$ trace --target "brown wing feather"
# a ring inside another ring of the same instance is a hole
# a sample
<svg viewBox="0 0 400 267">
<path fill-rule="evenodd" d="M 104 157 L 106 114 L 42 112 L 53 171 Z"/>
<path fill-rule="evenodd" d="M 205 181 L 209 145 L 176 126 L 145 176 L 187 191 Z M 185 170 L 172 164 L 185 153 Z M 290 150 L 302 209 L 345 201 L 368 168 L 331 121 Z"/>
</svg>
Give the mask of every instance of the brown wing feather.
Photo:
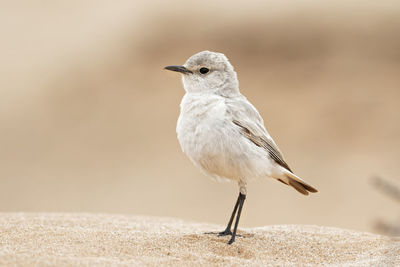
<svg viewBox="0 0 400 267">
<path fill-rule="evenodd" d="M 288 165 L 284 160 L 282 155 L 279 151 L 271 141 L 262 136 L 258 136 L 254 135 L 251 131 L 238 121 L 233 119 L 233 123 L 238 126 L 242 129 L 242 134 L 246 137 L 252 142 L 256 145 L 263 148 L 267 150 L 272 159 L 278 164 L 291 172 L 293 172 L 292 171 Z"/>
</svg>

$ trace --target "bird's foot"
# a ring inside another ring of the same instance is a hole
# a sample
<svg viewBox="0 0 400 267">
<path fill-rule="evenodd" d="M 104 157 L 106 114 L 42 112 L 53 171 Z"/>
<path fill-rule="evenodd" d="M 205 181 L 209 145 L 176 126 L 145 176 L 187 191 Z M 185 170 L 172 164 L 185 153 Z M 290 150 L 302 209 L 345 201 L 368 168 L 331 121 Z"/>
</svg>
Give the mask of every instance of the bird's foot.
<svg viewBox="0 0 400 267">
<path fill-rule="evenodd" d="M 233 235 L 230 240 L 229 240 L 227 244 L 230 245 L 235 241 L 235 237 Z"/>
<path fill-rule="evenodd" d="M 231 235 L 233 234 L 231 230 L 227 229 L 229 230 L 225 230 L 221 232 L 206 232 L 203 234 L 207 234 L 218 235 L 220 237 L 224 236 Z"/>
<path fill-rule="evenodd" d="M 232 235 L 233 234 L 231 230 L 229 229 L 227 229 L 223 231 L 218 233 L 218 235 L 219 237 L 228 235 Z"/>
</svg>

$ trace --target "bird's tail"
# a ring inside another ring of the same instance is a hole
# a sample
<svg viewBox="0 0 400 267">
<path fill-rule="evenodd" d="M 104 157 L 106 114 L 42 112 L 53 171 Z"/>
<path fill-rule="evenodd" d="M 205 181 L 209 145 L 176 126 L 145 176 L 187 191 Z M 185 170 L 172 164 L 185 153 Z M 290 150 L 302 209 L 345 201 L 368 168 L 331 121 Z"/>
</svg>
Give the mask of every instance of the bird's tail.
<svg viewBox="0 0 400 267">
<path fill-rule="evenodd" d="M 296 190 L 302 194 L 307 195 L 310 193 L 308 192 L 314 193 L 318 192 L 317 189 L 316 189 L 307 183 L 299 177 L 292 173 L 288 171 L 286 172 L 285 172 L 283 176 L 278 179 L 281 182 L 288 185 L 293 187 Z"/>
</svg>

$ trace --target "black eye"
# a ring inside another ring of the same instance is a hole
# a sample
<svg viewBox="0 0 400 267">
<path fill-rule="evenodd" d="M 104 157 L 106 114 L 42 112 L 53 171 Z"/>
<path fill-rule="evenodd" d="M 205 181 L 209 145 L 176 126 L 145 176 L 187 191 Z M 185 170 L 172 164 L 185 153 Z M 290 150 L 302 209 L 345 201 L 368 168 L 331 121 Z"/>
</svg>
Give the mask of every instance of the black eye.
<svg viewBox="0 0 400 267">
<path fill-rule="evenodd" d="M 209 69 L 204 67 L 201 67 L 203 68 L 199 68 L 201 69 L 199 70 L 201 74 L 205 74 L 209 72 Z"/>
</svg>

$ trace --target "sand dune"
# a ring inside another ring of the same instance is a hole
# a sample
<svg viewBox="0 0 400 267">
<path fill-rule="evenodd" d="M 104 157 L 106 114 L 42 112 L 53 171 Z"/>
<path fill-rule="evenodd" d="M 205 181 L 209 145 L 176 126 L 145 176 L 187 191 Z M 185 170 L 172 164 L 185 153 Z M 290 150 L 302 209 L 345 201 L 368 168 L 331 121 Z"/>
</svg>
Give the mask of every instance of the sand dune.
<svg viewBox="0 0 400 267">
<path fill-rule="evenodd" d="M 322 265 L 371 266 L 389 266 L 400 265 L 400 240 L 372 234 L 334 228 L 315 226 L 285 225 L 275 225 L 241 230 L 237 242 L 230 246 L 226 244 L 228 237 L 222 238 L 204 232 L 221 230 L 224 226 L 187 222 L 177 219 L 121 215 L 45 213 L 41 214 L 19 213 L 2 213 L 0 217 L 0 265 L 37 266 L 50 265 L 54 266 L 77 265 L 147 265 L 154 266 L 167 265 L 202 266 L 252 265 L 277 266 L 298 265 L 307 266 Z"/>
</svg>

